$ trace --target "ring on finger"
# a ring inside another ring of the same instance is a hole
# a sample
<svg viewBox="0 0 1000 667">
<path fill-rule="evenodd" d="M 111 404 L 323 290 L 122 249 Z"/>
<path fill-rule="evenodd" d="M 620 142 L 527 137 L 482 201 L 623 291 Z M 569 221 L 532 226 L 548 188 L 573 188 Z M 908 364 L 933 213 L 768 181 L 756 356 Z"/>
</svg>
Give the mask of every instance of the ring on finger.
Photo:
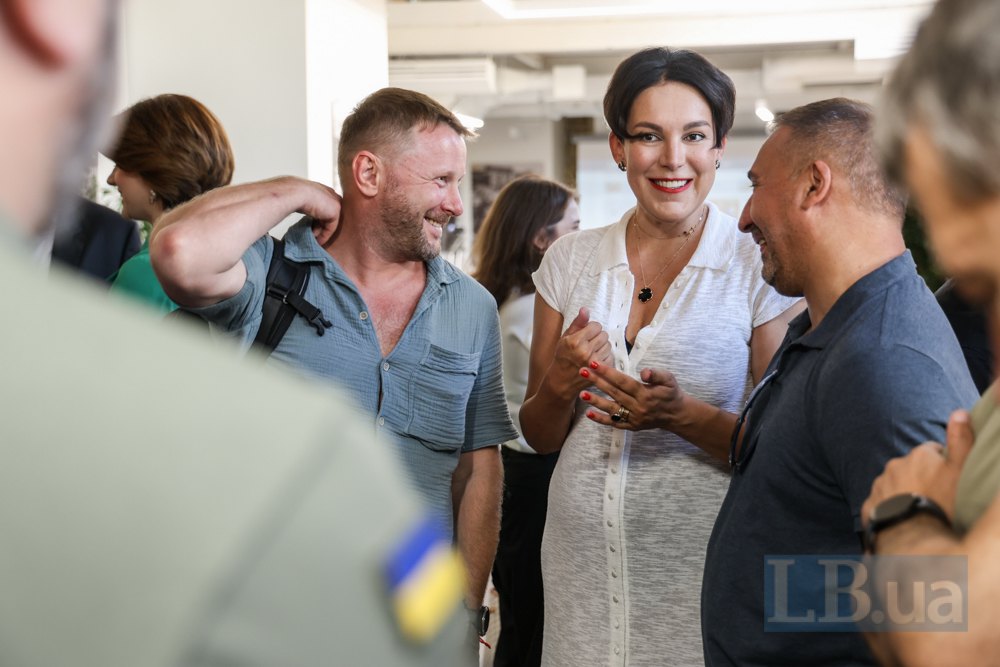
<svg viewBox="0 0 1000 667">
<path fill-rule="evenodd" d="M 618 410 L 610 416 L 612 421 L 618 423 L 627 423 L 630 415 L 630 410 L 625 407 L 620 405 Z"/>
</svg>

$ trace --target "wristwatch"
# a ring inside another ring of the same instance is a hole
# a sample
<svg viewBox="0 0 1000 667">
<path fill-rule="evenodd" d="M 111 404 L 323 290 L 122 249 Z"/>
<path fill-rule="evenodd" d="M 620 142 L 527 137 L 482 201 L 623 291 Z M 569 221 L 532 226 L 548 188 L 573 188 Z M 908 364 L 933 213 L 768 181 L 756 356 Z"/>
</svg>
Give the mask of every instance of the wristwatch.
<svg viewBox="0 0 1000 667">
<path fill-rule="evenodd" d="M 875 553 L 875 543 L 877 535 L 880 531 L 898 524 L 921 513 L 930 515 L 938 519 L 947 527 L 951 528 L 951 521 L 945 512 L 936 502 L 925 496 L 909 493 L 903 493 L 891 497 L 879 503 L 872 511 L 868 525 L 864 533 L 864 545 L 867 553 Z"/>
<path fill-rule="evenodd" d="M 472 626 L 479 637 L 483 637 L 486 633 L 489 627 L 490 617 L 490 608 L 486 604 L 476 609 L 468 609 Z"/>
</svg>

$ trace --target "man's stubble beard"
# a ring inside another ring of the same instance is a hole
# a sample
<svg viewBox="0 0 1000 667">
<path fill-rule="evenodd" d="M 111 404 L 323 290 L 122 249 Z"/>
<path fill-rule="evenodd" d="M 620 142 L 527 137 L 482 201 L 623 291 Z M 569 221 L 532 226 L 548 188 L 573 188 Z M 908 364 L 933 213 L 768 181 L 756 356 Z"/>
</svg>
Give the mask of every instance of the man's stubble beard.
<svg viewBox="0 0 1000 667">
<path fill-rule="evenodd" d="M 405 199 L 388 193 L 381 212 L 383 235 L 381 244 L 388 254 L 400 261 L 413 261 L 430 262 L 440 254 L 440 246 L 436 247 L 428 240 L 423 227 L 424 214 L 414 210 Z"/>
</svg>

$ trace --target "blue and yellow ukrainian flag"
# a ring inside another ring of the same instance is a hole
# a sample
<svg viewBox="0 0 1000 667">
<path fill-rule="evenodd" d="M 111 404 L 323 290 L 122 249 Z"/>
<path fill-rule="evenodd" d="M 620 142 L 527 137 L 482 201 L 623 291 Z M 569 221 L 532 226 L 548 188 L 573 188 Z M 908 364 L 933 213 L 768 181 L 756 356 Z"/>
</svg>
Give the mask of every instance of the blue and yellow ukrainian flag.
<svg viewBox="0 0 1000 667">
<path fill-rule="evenodd" d="M 386 561 L 385 574 L 391 599 L 391 605 L 399 628 L 404 637 L 414 642 L 425 642 L 433 639 L 453 613 L 464 597 L 465 573 L 461 559 L 435 520 L 427 519 L 408 535 Z"/>
</svg>

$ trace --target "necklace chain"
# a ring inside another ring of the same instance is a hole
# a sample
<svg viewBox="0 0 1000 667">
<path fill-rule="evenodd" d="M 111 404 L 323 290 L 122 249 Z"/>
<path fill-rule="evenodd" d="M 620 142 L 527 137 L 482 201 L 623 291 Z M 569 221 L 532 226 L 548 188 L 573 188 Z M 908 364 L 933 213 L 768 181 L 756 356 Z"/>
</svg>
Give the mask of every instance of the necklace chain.
<svg viewBox="0 0 1000 667">
<path fill-rule="evenodd" d="M 634 213 L 631 220 L 632 224 L 636 231 L 635 238 L 635 251 L 643 284 L 642 290 L 640 289 L 637 297 L 639 301 L 644 303 L 648 301 L 652 298 L 653 294 L 650 284 L 655 282 L 673 263 L 689 242 L 694 232 L 700 225 L 704 219 L 705 215 L 707 209 L 703 209 L 698 221 L 687 230 L 681 233 L 685 240 L 650 282 L 646 281 L 643 268 L 639 243 L 640 241 L 640 229 Z M 661 238 L 678 238 L 676 237 L 658 237 Z"/>
</svg>

